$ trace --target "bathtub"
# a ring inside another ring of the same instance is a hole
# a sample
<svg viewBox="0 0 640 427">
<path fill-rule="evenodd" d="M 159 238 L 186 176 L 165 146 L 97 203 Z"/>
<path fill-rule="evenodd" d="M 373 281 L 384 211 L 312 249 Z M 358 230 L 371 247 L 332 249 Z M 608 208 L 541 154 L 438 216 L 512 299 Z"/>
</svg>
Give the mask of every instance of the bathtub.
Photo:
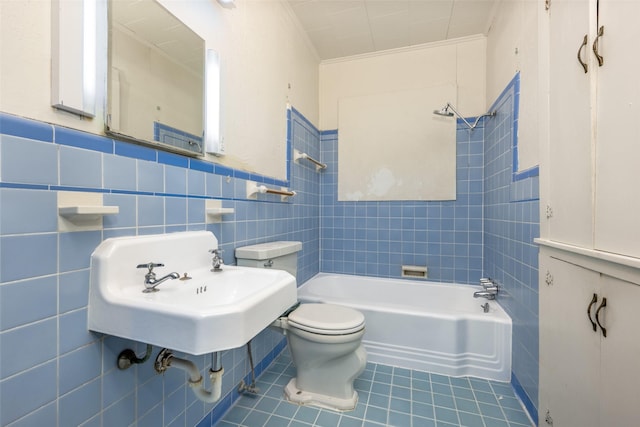
<svg viewBox="0 0 640 427">
<path fill-rule="evenodd" d="M 366 330 L 363 340 L 367 353 L 368 361 L 451 376 L 470 376 L 499 381 L 510 382 L 511 368 L 511 345 L 512 325 L 510 317 L 496 301 L 488 301 L 490 310 L 486 314 L 480 304 L 487 302 L 485 298 L 473 299 L 473 292 L 482 288 L 477 286 L 398 279 L 386 279 L 358 276 L 320 273 L 298 288 L 298 297 L 301 302 L 318 302 L 340 304 L 355 308 L 365 315 Z"/>
</svg>

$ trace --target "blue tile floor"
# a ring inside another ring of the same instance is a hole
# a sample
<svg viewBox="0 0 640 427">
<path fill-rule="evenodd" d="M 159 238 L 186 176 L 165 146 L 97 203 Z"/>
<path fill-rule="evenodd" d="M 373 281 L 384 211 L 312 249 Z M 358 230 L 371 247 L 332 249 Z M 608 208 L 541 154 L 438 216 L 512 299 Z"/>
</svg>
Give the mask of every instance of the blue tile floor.
<svg viewBox="0 0 640 427">
<path fill-rule="evenodd" d="M 387 426 L 410 427 L 452 427 L 457 426 L 480 427 L 532 427 L 531 422 L 509 384 L 467 377 L 456 378 L 368 362 L 365 370 L 354 383 L 359 395 L 359 401 L 355 410 L 344 413 L 289 403 L 283 398 L 283 388 L 296 371 L 286 348 L 256 382 L 261 392 L 257 395 L 244 394 L 215 427 L 307 427 L 311 426 L 326 427 L 374 427 Z"/>
</svg>

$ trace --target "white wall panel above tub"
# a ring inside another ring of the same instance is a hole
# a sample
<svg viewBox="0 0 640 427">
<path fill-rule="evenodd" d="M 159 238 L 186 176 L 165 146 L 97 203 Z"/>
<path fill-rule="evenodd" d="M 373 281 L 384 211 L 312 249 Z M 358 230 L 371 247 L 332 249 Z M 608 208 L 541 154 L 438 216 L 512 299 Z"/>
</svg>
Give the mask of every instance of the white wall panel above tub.
<svg viewBox="0 0 640 427">
<path fill-rule="evenodd" d="M 442 85 L 421 89 L 389 92 L 339 99 L 339 140 L 338 199 L 346 201 L 369 200 L 454 200 L 456 193 L 456 119 L 452 117 L 443 117 L 432 114 L 434 110 L 456 100 L 456 87 L 452 85 Z"/>
</svg>

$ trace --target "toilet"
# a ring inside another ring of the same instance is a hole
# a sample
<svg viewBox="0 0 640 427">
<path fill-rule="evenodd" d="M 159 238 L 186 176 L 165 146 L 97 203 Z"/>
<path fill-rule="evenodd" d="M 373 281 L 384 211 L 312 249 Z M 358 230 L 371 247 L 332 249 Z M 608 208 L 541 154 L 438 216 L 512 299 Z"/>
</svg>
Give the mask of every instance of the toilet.
<svg viewBox="0 0 640 427">
<path fill-rule="evenodd" d="M 351 308 L 333 304 L 303 303 L 284 314 L 271 325 L 286 335 L 289 348 L 297 372 L 296 377 L 291 379 L 285 387 L 284 392 L 287 399 L 297 404 L 317 406 L 334 410 L 347 411 L 354 409 L 359 396 L 353 386 L 354 379 L 363 372 L 366 364 L 366 352 L 362 343 L 365 327 L 364 315 L 358 311 Z M 235 252 L 238 266 L 282 269 L 297 277 L 297 253 L 302 247 L 301 242 L 279 241 L 237 248 Z"/>
</svg>

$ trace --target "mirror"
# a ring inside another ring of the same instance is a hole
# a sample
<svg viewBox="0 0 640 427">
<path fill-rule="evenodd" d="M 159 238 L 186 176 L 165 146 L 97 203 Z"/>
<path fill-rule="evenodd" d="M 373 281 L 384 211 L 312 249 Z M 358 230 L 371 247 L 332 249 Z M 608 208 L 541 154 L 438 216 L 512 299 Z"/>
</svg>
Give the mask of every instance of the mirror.
<svg viewBox="0 0 640 427">
<path fill-rule="evenodd" d="M 106 133 L 117 137 L 188 155 L 203 155 L 204 64 L 205 50 L 205 41 L 155 0 L 109 0 L 109 70 Z"/>
</svg>

